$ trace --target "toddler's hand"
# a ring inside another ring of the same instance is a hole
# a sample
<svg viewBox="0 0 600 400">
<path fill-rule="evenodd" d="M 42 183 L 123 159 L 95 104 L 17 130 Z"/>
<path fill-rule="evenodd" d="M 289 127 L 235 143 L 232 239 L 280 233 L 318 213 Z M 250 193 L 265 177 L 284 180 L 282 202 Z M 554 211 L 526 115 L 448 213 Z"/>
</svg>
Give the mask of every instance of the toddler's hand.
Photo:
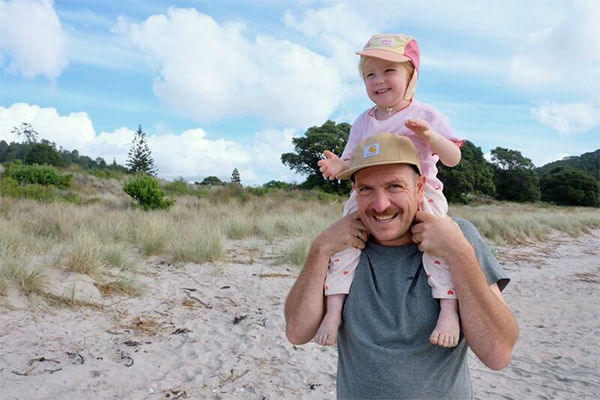
<svg viewBox="0 0 600 400">
<path fill-rule="evenodd" d="M 405 122 L 405 126 L 412 131 L 419 137 L 425 141 L 428 145 L 432 144 L 435 138 L 435 131 L 432 130 L 430 125 L 427 121 L 420 119 L 409 119 Z"/>
<path fill-rule="evenodd" d="M 329 151 L 324 151 L 323 155 L 327 158 L 326 159 L 318 161 L 318 165 L 320 166 L 320 171 L 326 179 L 335 180 L 337 175 L 345 170 L 345 166 L 343 161 L 339 157 L 333 153 Z"/>
</svg>

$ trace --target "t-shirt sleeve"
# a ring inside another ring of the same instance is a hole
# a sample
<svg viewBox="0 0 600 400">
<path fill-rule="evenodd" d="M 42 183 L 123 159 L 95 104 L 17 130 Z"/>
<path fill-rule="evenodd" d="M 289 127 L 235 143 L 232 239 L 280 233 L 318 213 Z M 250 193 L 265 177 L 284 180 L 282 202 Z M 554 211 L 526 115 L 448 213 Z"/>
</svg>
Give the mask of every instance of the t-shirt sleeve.
<svg viewBox="0 0 600 400">
<path fill-rule="evenodd" d="M 502 269 L 497 260 L 485 243 L 482 237 L 475 227 L 467 220 L 455 218 L 455 220 L 458 224 L 466 238 L 470 242 L 474 249 L 480 265 L 490 285 L 497 283 L 500 290 L 502 291 L 510 281 L 508 274 Z"/>
<path fill-rule="evenodd" d="M 348 160 L 351 158 L 351 154 L 354 149 L 361 141 L 363 139 L 361 131 L 358 127 L 358 125 L 363 122 L 359 120 L 364 116 L 361 115 L 352 125 L 350 131 L 348 141 L 340 158 L 343 160 Z"/>
<path fill-rule="evenodd" d="M 460 148 L 463 146 L 465 141 L 457 137 L 451 127 L 442 114 L 437 111 L 432 111 L 429 122 L 433 130 L 437 132 L 454 143 Z"/>
</svg>

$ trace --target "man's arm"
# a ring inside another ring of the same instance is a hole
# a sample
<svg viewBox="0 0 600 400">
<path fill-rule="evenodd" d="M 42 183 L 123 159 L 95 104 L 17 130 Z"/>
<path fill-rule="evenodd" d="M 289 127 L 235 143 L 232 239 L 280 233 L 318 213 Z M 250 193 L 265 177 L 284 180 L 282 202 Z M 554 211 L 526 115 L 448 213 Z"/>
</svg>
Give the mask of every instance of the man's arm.
<svg viewBox="0 0 600 400">
<path fill-rule="evenodd" d="M 284 313 L 286 321 L 286 336 L 291 343 L 299 345 L 304 344 L 313 339 L 321 323 L 325 313 L 325 299 L 323 286 L 327 272 L 330 257 L 336 253 L 352 246 L 363 249 L 368 238 L 365 227 L 356 212 L 350 214 L 336 222 L 313 241 L 305 264 L 301 272 L 287 297 L 284 309 Z M 360 229 L 364 232 L 359 240 L 357 236 Z"/>
<path fill-rule="evenodd" d="M 515 319 L 505 302 L 497 284 L 489 285 L 477 259 L 474 249 L 464 236 L 457 223 L 447 217 L 438 217 L 422 212 L 418 212 L 415 219 L 420 222 L 413 227 L 413 240 L 419 244 L 419 249 L 444 258 L 449 267 L 459 304 L 461 327 L 468 344 L 481 361 L 488 367 L 494 370 L 500 370 L 507 366 L 512 360 L 512 350 L 518 338 L 518 327 Z"/>
</svg>

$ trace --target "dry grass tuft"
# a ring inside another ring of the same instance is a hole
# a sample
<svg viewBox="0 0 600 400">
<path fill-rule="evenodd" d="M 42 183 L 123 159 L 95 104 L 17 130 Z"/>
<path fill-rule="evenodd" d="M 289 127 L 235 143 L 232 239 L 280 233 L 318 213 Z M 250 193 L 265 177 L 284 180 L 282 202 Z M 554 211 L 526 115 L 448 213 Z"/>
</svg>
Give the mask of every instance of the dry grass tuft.
<svg viewBox="0 0 600 400">
<path fill-rule="evenodd" d="M 144 286 L 139 283 L 132 277 L 121 276 L 114 280 L 102 284 L 98 284 L 97 286 L 101 293 L 105 296 L 121 295 L 138 296 L 142 295 L 146 289 Z"/>
<path fill-rule="evenodd" d="M 103 250 L 102 243 L 93 231 L 85 230 L 80 230 L 74 234 L 73 242 L 65 249 L 63 261 L 63 267 L 71 271 L 88 275 L 94 277 L 100 275 L 100 270 L 106 266 L 107 262 Z"/>
</svg>

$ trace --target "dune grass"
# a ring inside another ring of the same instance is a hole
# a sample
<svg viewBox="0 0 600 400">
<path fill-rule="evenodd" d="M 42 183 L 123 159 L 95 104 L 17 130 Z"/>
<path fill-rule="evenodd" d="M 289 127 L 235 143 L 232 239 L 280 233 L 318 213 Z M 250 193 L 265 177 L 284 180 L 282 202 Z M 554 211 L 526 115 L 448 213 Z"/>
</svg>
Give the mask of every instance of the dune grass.
<svg viewBox="0 0 600 400">
<path fill-rule="evenodd" d="M 227 256 L 224 250 L 228 242 L 253 239 L 277 249 L 276 259 L 277 263 L 301 266 L 305 261 L 312 239 L 341 216 L 345 198 L 320 193 L 282 190 L 248 191 L 238 188 L 204 188 L 201 195 L 185 192 L 169 211 L 145 212 L 125 205 L 117 190 L 117 180 L 106 181 L 94 177 L 76 179 L 88 192 L 102 200 L 95 203 L 80 205 L 62 202 L 46 203 L 25 199 L 3 199 L 0 203 L 0 296 L 4 296 L 12 286 L 27 294 L 41 294 L 52 300 L 48 290 L 50 269 L 63 269 L 91 276 L 104 294 L 141 295 L 145 289 L 135 278 L 140 271 L 146 257 L 155 256 L 172 259 L 177 263 L 210 263 L 215 270 L 226 268 Z M 546 239 L 553 229 L 575 236 L 600 227 L 600 209 L 561 207 L 540 204 L 519 204 L 493 202 L 480 205 L 450 205 L 450 215 L 470 220 L 492 245 L 519 244 Z M 56 304 L 69 304 L 68 299 L 54 299 Z M 111 201 L 102 201 L 109 194 Z"/>
<path fill-rule="evenodd" d="M 494 203 L 485 205 L 473 206 L 450 206 L 449 214 L 454 217 L 459 217 L 469 220 L 487 240 L 496 245 L 513 244 L 521 244 L 531 241 L 538 241 L 545 240 L 553 229 L 573 236 L 588 232 L 592 229 L 600 229 L 600 209 L 576 207 L 562 207 L 539 204 Z"/>
</svg>

